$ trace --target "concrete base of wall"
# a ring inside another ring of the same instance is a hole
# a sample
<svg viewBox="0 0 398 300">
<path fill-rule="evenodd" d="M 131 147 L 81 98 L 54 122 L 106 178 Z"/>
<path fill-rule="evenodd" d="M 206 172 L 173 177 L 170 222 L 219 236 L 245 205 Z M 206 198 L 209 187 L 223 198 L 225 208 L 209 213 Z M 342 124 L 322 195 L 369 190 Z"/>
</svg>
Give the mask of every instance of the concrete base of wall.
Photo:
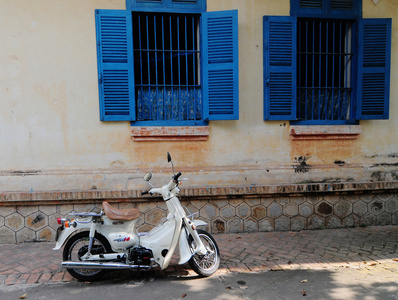
<svg viewBox="0 0 398 300">
<path fill-rule="evenodd" d="M 190 213 L 199 213 L 194 217 L 208 222 L 208 230 L 213 233 L 228 233 L 270 231 L 298 231 L 303 230 L 361 226 L 398 224 L 398 181 L 388 182 L 290 185 L 280 186 L 204 188 L 181 189 L 181 201 Z M 167 215 L 166 204 L 158 197 L 140 197 L 141 191 L 107 191 L 91 190 L 87 191 L 29 193 L 0 193 L 0 243 L 15 243 L 37 241 L 54 241 L 58 225 L 56 221 L 57 217 L 67 217 L 69 212 L 100 211 L 102 201 L 107 200 L 117 208 L 137 208 L 142 212 L 137 226 L 139 231 L 148 231 L 156 226 Z"/>
</svg>

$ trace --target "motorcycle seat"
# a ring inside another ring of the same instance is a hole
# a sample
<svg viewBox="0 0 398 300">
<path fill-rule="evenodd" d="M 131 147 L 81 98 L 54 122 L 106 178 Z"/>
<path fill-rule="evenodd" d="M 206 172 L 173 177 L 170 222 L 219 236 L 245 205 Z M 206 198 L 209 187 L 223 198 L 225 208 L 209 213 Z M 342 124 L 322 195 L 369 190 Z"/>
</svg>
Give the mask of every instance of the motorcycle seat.
<svg viewBox="0 0 398 300">
<path fill-rule="evenodd" d="M 140 214 L 139 210 L 135 208 L 129 209 L 118 209 L 113 207 L 106 201 L 105 200 L 102 204 L 103 210 L 105 214 L 109 219 L 114 220 L 120 220 L 129 221 L 137 219 L 140 215 Z"/>
</svg>

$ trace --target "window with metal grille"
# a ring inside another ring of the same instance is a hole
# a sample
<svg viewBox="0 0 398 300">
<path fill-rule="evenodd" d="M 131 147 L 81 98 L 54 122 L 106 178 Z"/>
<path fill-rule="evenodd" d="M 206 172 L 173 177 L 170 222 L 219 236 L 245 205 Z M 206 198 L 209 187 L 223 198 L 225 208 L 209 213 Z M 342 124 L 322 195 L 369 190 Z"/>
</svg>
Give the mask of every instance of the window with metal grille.
<svg viewBox="0 0 398 300">
<path fill-rule="evenodd" d="M 353 21 L 349 20 L 315 19 L 298 19 L 297 26 L 297 116 L 298 120 L 316 120 L 349 121 L 352 117 L 352 102 L 353 84 L 352 71 L 353 45 L 352 41 L 353 33 Z"/>
<path fill-rule="evenodd" d="M 199 16 L 190 14 L 191 15 L 152 13 L 134 12 L 132 16 L 133 30 L 134 65 L 136 108 L 136 121 L 177 121 L 202 120 L 202 94 L 200 78 Z"/>
<path fill-rule="evenodd" d="M 291 16 L 263 16 L 264 36 L 264 120 L 289 120 L 298 125 L 328 125 L 357 124 L 359 120 L 382 119 L 389 119 L 390 72 L 391 64 L 391 28 L 392 20 L 387 18 L 373 19 L 362 18 L 362 0 L 291 0 Z"/>
</svg>

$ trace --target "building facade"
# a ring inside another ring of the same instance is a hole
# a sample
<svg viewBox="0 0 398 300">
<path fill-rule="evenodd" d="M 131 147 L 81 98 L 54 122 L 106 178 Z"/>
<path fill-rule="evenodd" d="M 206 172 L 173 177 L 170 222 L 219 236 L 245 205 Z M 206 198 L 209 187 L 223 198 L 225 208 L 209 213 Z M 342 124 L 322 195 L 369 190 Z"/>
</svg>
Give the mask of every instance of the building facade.
<svg viewBox="0 0 398 300">
<path fill-rule="evenodd" d="M 141 211 L 140 230 L 150 230 L 167 214 L 160 198 L 139 195 L 148 187 L 142 176 L 149 171 L 154 174 L 153 185 L 160 185 L 170 180 L 171 170 L 165 155 L 170 151 L 176 169 L 190 180 L 183 182 L 181 196 L 188 209 L 207 222 L 210 232 L 232 232 L 312 229 L 375 225 L 398 224 L 398 122 L 394 117 L 398 112 L 398 88 L 394 84 L 398 71 L 397 49 L 398 3 L 394 0 L 145 0 L 65 0 L 22 1 L 0 0 L 0 23 L 2 27 L 0 57 L 0 93 L 2 108 L 0 112 L 0 242 L 20 242 L 38 240 L 55 240 L 56 219 L 72 211 L 99 210 L 104 199 L 121 208 L 138 207 Z"/>
</svg>

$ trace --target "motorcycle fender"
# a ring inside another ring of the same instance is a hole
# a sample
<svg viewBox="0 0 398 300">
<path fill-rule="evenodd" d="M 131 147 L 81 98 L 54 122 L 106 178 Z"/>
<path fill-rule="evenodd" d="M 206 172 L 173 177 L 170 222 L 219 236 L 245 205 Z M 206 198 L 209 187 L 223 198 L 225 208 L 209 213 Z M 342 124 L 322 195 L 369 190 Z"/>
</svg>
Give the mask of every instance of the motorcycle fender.
<svg viewBox="0 0 398 300">
<path fill-rule="evenodd" d="M 64 228 L 60 234 L 56 242 L 56 244 L 54 248 L 51 250 L 56 250 L 60 249 L 72 234 L 82 228 L 69 227 L 68 228 Z"/>
<path fill-rule="evenodd" d="M 179 248 L 180 258 L 179 263 L 180 265 L 186 263 L 192 256 L 188 243 L 188 239 L 185 228 L 184 230 L 183 228 L 180 233 L 179 244 Z"/>
</svg>

